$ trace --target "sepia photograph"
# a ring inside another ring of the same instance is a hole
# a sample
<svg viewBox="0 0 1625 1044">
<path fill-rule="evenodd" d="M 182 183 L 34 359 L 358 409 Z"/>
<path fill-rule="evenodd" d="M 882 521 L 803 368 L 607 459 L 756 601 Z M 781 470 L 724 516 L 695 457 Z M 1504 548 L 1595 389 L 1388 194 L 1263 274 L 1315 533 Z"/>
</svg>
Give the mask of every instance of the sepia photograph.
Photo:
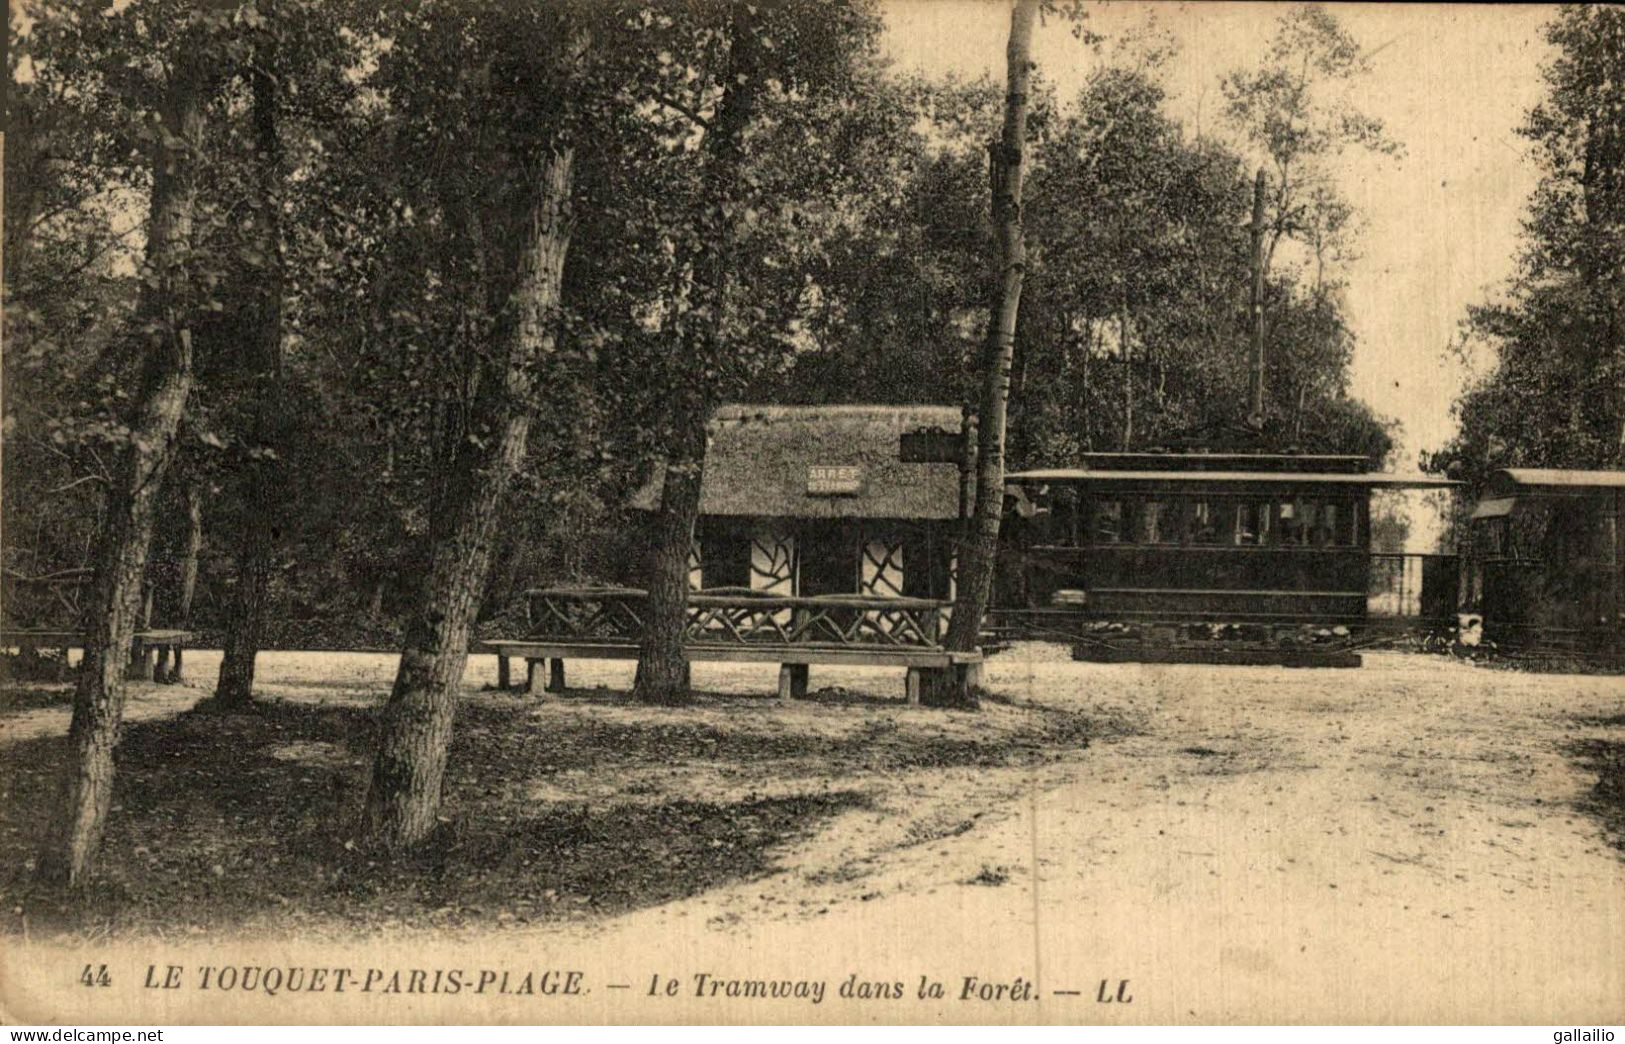
<svg viewBox="0 0 1625 1044">
<path fill-rule="evenodd" d="M 127 1029 L 11 1039 L 164 1041 L 162 1027 L 655 1025 L 1538 1026 L 1556 1042 L 1610 1041 L 1625 1018 L 1625 7 L 1115 0 L 8 0 L 0 309 L 0 1024 Z"/>
</svg>

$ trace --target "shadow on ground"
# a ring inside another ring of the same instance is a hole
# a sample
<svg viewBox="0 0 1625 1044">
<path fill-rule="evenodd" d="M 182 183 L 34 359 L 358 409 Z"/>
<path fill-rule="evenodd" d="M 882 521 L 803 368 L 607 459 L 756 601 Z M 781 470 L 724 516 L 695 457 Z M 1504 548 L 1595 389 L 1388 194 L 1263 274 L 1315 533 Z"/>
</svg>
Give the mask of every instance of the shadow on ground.
<svg viewBox="0 0 1625 1044">
<path fill-rule="evenodd" d="M 982 735 L 940 726 L 941 715 L 868 716 L 850 708 L 803 706 L 791 714 L 720 715 L 709 723 L 681 713 L 606 712 L 585 699 L 541 714 L 523 699 L 482 696 L 464 700 L 450 754 L 442 823 L 431 840 L 403 858 L 369 854 L 354 843 L 370 772 L 375 710 L 366 706 L 269 701 L 236 715 L 197 709 L 171 719 L 130 725 L 119 749 L 115 804 L 93 882 L 72 900 L 39 884 L 31 872 L 66 747 L 61 737 L 14 743 L 0 750 L 0 928 L 29 934 L 337 930 L 480 926 L 592 917 L 662 903 L 775 870 L 775 850 L 813 832 L 843 810 L 868 806 L 875 779 L 918 768 L 1025 764 L 1088 745 L 1083 717 L 1036 710 Z M 687 762 L 744 781 L 721 798 L 699 801 L 680 776 L 651 796 L 647 773 Z M 537 784 L 590 779 L 596 789 L 562 788 L 568 800 L 536 800 Z"/>
<path fill-rule="evenodd" d="M 1584 768 L 1596 774 L 1597 779 L 1591 790 L 1579 804 L 1582 810 L 1596 817 L 1602 824 L 1612 845 L 1625 853 L 1625 741 L 1608 739 L 1583 739 L 1570 744 L 1570 752 Z M 1579 719 L 1581 723 L 1594 726 L 1615 727 L 1625 725 L 1625 715 Z"/>
</svg>

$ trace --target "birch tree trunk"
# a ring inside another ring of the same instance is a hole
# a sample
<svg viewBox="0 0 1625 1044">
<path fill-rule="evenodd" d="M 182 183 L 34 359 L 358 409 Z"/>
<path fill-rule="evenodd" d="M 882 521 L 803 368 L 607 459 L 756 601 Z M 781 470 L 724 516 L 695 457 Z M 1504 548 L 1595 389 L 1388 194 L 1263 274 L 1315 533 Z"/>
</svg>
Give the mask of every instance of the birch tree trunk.
<svg viewBox="0 0 1625 1044">
<path fill-rule="evenodd" d="M 264 56 L 252 75 L 252 110 L 259 163 L 259 226 L 264 236 L 260 252 L 265 259 L 255 317 L 256 337 L 244 362 L 252 378 L 249 384 L 254 399 L 250 439 L 256 449 L 272 448 L 282 409 L 282 319 L 283 271 L 280 228 L 281 164 L 277 119 L 278 91 L 271 69 L 276 68 L 273 56 Z M 275 459 L 262 456 L 247 463 L 243 477 L 246 518 L 239 532 L 235 557 L 238 574 L 226 620 L 223 649 L 214 698 L 220 706 L 239 708 L 251 704 L 257 655 L 262 641 L 277 528 L 285 499 L 281 494 L 282 465 Z"/>
<path fill-rule="evenodd" d="M 515 288 L 499 331 L 508 346 L 499 379 L 484 382 L 475 406 L 475 423 L 484 428 L 483 439 L 462 438 L 451 465 L 448 494 L 441 503 L 448 516 L 430 550 L 430 564 L 420 598 L 407 616 L 403 651 L 391 695 L 384 710 L 363 825 L 365 837 L 386 848 L 402 848 L 424 839 L 437 823 L 458 686 L 465 668 L 471 629 L 491 562 L 499 509 L 524 456 L 533 412 L 532 401 L 536 370 L 554 347 L 554 323 L 570 236 L 570 203 L 573 179 L 573 150 L 562 148 L 549 153 L 529 188 L 530 204 L 522 219 Z"/>
<path fill-rule="evenodd" d="M 996 560 L 1003 502 L 1006 417 L 1014 339 L 1025 268 L 1025 250 L 1021 212 L 1032 34 L 1038 0 L 1015 0 L 1007 49 L 1007 91 L 1002 141 L 989 148 L 993 215 L 997 238 L 997 267 L 1000 290 L 990 320 L 983 360 L 983 382 L 979 412 L 976 499 L 970 530 L 960 554 L 956 604 L 946 640 L 949 649 L 968 652 L 977 646 L 990 595 Z M 922 698 L 934 705 L 975 705 L 975 695 L 958 682 L 933 686 Z"/>
<path fill-rule="evenodd" d="M 85 649 L 76 684 L 67 758 L 54 820 L 38 865 L 45 877 L 73 886 L 81 886 L 90 874 L 112 801 L 115 747 L 126 695 L 125 668 L 142 599 L 142 584 L 164 477 L 174 456 L 177 431 L 194 382 L 188 271 L 196 196 L 196 163 L 204 139 L 200 75 L 189 61 L 175 70 L 159 114 L 162 131 L 154 145 L 147 251 L 150 281 L 145 283 L 131 337 L 145 337 L 148 324 L 155 330 L 145 348 L 127 444 L 119 451 L 105 503 L 105 515 L 96 550 L 94 572 L 82 621 Z"/>
</svg>

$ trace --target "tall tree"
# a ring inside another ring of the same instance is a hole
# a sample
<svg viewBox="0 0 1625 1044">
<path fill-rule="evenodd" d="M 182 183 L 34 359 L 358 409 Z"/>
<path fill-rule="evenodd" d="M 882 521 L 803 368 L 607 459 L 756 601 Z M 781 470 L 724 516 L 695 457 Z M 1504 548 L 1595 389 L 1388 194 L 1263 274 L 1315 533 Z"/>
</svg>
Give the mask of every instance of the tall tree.
<svg viewBox="0 0 1625 1044">
<path fill-rule="evenodd" d="M 279 131 L 280 81 L 287 72 L 280 62 L 277 35 L 280 27 L 274 11 L 262 26 L 254 59 L 246 74 L 250 83 L 254 178 L 253 225 L 259 239 L 248 252 L 258 278 L 245 299 L 252 316 L 246 350 L 241 355 L 251 402 L 247 440 L 253 451 L 240 470 L 245 514 L 237 533 L 238 578 L 226 618 L 222 655 L 214 698 L 222 707 L 241 707 L 251 702 L 257 654 L 262 643 L 275 537 L 286 509 L 284 473 L 273 443 L 283 422 L 283 316 L 284 270 L 282 235 L 283 158 Z"/>
<path fill-rule="evenodd" d="M 678 197 L 682 210 L 663 228 L 662 247 L 671 254 L 669 293 L 661 304 L 665 364 L 659 369 L 660 429 L 666 442 L 661 497 L 652 528 L 645 581 L 649 593 L 633 696 L 643 702 L 678 703 L 689 696 L 688 666 L 683 646 L 689 576 L 688 561 L 700 502 L 708 417 L 713 409 L 783 362 L 793 345 L 767 331 L 769 310 L 759 287 L 744 286 L 739 276 L 750 255 L 783 250 L 752 236 L 763 224 L 762 210 L 791 208 L 805 183 L 775 199 L 763 192 L 762 149 L 757 136 L 797 120 L 817 98 L 833 96 L 851 84 L 855 60 L 872 53 L 879 28 L 869 3 L 859 0 L 828 4 L 798 0 L 770 5 L 738 0 L 710 4 L 660 5 L 670 15 L 673 31 L 689 36 L 694 63 L 667 61 L 661 75 L 671 89 L 657 91 L 656 103 L 686 115 L 699 157 L 677 181 L 688 189 Z"/>
<path fill-rule="evenodd" d="M 1427 463 L 1436 467 L 1452 466 L 1468 481 L 1477 485 L 1494 469 L 1511 466 L 1588 468 L 1625 466 L 1625 12 L 1613 7 L 1576 5 L 1563 8 L 1545 28 L 1556 55 L 1544 70 L 1546 93 L 1520 130 L 1542 175 L 1529 203 L 1515 273 L 1494 301 L 1469 308 L 1457 349 L 1465 364 L 1482 373 L 1454 404 L 1461 432 Z"/>
<path fill-rule="evenodd" d="M 578 73 L 589 48 L 588 28 L 575 11 L 468 11 L 434 7 L 413 20 L 394 48 L 436 50 L 449 38 L 469 51 L 433 54 L 429 60 L 460 62 L 468 71 L 463 87 L 485 112 L 471 120 L 468 164 L 493 164 L 501 177 L 450 200 L 450 220 L 464 222 L 476 265 L 485 273 L 493 351 L 480 353 L 467 377 L 476 383 L 469 413 L 450 452 L 443 484 L 437 493 L 427 575 L 407 618 L 402 657 L 381 724 L 363 825 L 368 839 L 389 849 L 410 845 L 428 836 L 437 822 L 458 686 L 464 672 L 472 624 L 489 570 L 500 508 L 526 451 L 534 404 L 536 374 L 554 348 L 565 262 L 570 243 L 575 150 L 573 122 Z M 442 176 L 476 176 L 472 166 Z"/>
<path fill-rule="evenodd" d="M 1255 69 L 1232 72 L 1222 83 L 1227 116 L 1246 142 L 1265 157 L 1255 174 L 1249 285 L 1250 388 L 1248 421 L 1256 427 L 1264 426 L 1267 328 L 1265 287 L 1282 241 L 1295 240 L 1309 253 L 1317 274 L 1316 293 L 1331 291 L 1323 278 L 1327 261 L 1347 251 L 1353 214 L 1333 181 L 1331 162 L 1352 148 L 1393 156 L 1401 147 L 1386 135 L 1382 121 L 1354 107 L 1348 89 L 1369 72 L 1369 62 L 1358 43 L 1325 6 L 1311 3 L 1291 7 L 1279 18 L 1263 61 Z"/>
<path fill-rule="evenodd" d="M 135 360 L 135 381 L 124 423 L 128 433 L 113 463 L 89 596 L 83 613 L 84 652 L 77 681 L 69 740 L 71 755 L 65 766 L 55 823 L 39 865 L 46 875 L 73 885 L 82 884 L 91 870 L 112 800 L 115 749 L 126 693 L 124 668 L 141 606 L 143 578 L 164 478 L 174 455 L 177 431 L 194 382 L 193 323 L 199 296 L 193 264 L 193 239 L 205 109 L 219 79 L 210 58 L 213 41 L 230 23 L 230 9 L 220 6 L 162 11 L 163 26 L 150 10 L 117 12 L 87 31 L 83 42 L 90 50 L 69 60 L 102 63 L 95 75 L 100 85 L 116 77 L 152 106 L 145 132 L 150 178 L 146 257 L 140 299 L 125 347 Z M 127 52 L 119 34 L 129 34 L 152 48 L 152 67 L 131 74 L 119 66 Z"/>
<path fill-rule="evenodd" d="M 1031 39 L 1038 8 L 1038 0 L 1018 0 L 1013 4 L 1007 51 L 1007 88 L 1002 136 L 989 150 L 992 208 L 997 244 L 994 273 L 996 286 L 982 361 L 982 383 L 977 423 L 976 497 L 968 535 L 959 548 L 957 599 L 946 640 L 948 648 L 967 652 L 977 646 L 992 587 L 1003 506 L 1007 406 L 1010 387 L 1010 372 L 1026 263 L 1022 221 L 1022 200 L 1031 72 Z M 962 686 L 936 686 L 930 698 L 937 704 L 974 702 L 974 695 Z"/>
<path fill-rule="evenodd" d="M 728 341 L 732 287 L 736 274 L 735 242 L 746 134 L 762 91 L 761 45 L 755 5 L 738 1 L 731 5 L 726 37 L 726 55 L 719 78 L 722 93 L 711 116 L 702 129 L 705 154 L 700 192 L 702 212 L 681 270 L 694 301 L 687 325 L 692 341 L 684 347 L 702 359 L 715 360 Z M 637 700 L 654 703 L 677 703 L 688 698 L 688 664 L 683 645 L 689 577 L 689 558 L 700 502 L 710 397 L 693 384 L 674 415 L 672 445 L 665 462 L 661 496 L 650 543 L 647 582 L 648 595 L 633 694 Z"/>
</svg>

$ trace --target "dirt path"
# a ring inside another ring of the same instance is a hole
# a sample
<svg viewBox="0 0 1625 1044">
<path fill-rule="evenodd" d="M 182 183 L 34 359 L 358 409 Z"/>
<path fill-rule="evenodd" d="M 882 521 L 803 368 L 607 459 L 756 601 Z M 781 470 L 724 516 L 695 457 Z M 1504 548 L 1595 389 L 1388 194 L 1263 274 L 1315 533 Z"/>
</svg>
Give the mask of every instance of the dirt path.
<svg viewBox="0 0 1625 1044">
<path fill-rule="evenodd" d="M 803 954 L 839 978 L 931 974 L 957 986 L 965 975 L 1037 977 L 1043 995 L 1034 1006 L 1007 1006 L 1008 1018 L 1074 1021 L 1619 1021 L 1625 1014 L 1625 864 L 1591 817 L 1576 809 L 1594 782 L 1566 748 L 1574 740 L 1622 732 L 1581 720 L 1625 710 L 1625 689 L 1618 678 L 1514 675 L 1427 658 L 1377 654 L 1358 672 L 1091 666 L 1043 662 L 1017 651 L 990 671 L 995 687 L 1044 701 L 1090 701 L 1139 717 L 1144 733 L 1095 747 L 1082 763 L 1035 778 L 1025 797 L 956 838 L 897 851 L 861 879 L 828 881 L 820 855 L 862 824 L 848 821 L 793 857 L 786 875 L 624 918 L 593 947 L 638 952 L 654 937 L 666 951 L 717 953 L 723 928 L 731 967 L 785 970 L 786 955 Z M 1094 1000 L 1101 981 L 1127 979 L 1134 1004 L 1103 1007 Z M 945 1005 L 944 1017 L 998 1018 L 977 1001 Z"/>
<path fill-rule="evenodd" d="M 1360 671 L 1080 665 L 1052 647 L 1019 647 L 989 663 L 992 688 L 1013 698 L 1084 709 L 1134 726 L 1129 735 L 1096 743 L 1078 757 L 1032 770 L 942 770 L 908 774 L 900 803 L 843 813 L 814 837 L 779 854 L 782 872 L 607 921 L 539 926 L 414 942 L 422 961 L 584 968 L 594 981 L 645 990 L 654 975 L 680 978 L 686 1021 L 1392 1022 L 1602 1024 L 1625 1021 L 1625 862 L 1583 805 L 1595 781 L 1572 749 L 1579 740 L 1624 739 L 1625 683 L 1620 678 L 1512 674 L 1421 656 L 1371 654 Z M 393 658 L 271 654 L 264 671 L 285 696 L 375 698 L 387 684 Z M 825 980 L 830 992 L 816 1012 L 772 1002 L 694 1001 L 696 974 Z M 662 1021 L 674 1016 L 654 1002 L 603 989 L 550 1011 L 549 1019 Z M 961 1000 L 967 975 L 983 982 L 1037 981 L 1032 1000 Z M 841 999 L 835 988 L 854 974 L 860 981 L 907 985 L 907 1004 Z M 704 664 L 707 688 L 758 690 L 772 679 Z M 345 961 L 389 963 L 392 944 L 382 938 L 341 947 Z M 582 666 L 574 684 L 622 686 L 625 665 Z M 132 717 L 178 711 L 186 691 L 132 704 Z M 535 1011 L 469 1003 L 464 1017 L 532 1019 Z M 914 1000 L 922 976 L 945 984 L 942 1001 Z M 1132 1004 L 1096 1002 L 1102 980 L 1114 994 L 1121 979 Z M 411 1016 L 403 1007 L 356 1010 L 361 1020 Z M 490 665 L 475 658 L 468 684 L 481 684 Z M 899 824 L 936 824 L 912 837 Z M 291 1008 L 266 1008 L 266 1017 L 293 1017 Z"/>
</svg>

